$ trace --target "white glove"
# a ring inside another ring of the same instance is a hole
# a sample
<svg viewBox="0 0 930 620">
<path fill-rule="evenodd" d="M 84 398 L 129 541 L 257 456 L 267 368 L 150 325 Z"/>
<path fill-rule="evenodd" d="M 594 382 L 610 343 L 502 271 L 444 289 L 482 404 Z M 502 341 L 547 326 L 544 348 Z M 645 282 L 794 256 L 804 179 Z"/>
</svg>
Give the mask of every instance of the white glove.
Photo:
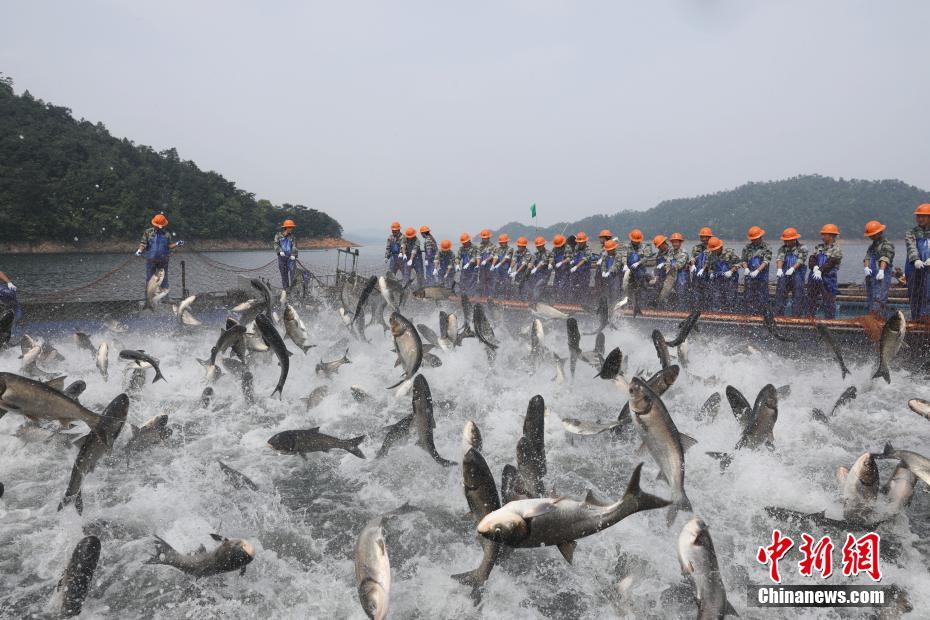
<svg viewBox="0 0 930 620">
<path fill-rule="evenodd" d="M 784 276 L 784 272 L 780 267 L 778 270 L 777 268 L 776 277 L 779 278 L 780 278 Z"/>
<path fill-rule="evenodd" d="M 665 270 L 666 268 L 666 264 L 664 263 L 660 263 L 662 264 L 657 264 L 655 268 L 657 270 Z"/>
<path fill-rule="evenodd" d="M 880 281 L 884 280 L 884 270 L 879 269 L 875 275 L 875 280 Z"/>
<path fill-rule="evenodd" d="M 733 276 L 733 272 L 728 270 L 729 271 L 724 272 L 723 276 L 728 279 L 732 277 Z"/>
<path fill-rule="evenodd" d="M 627 273 L 630 271 L 630 267 L 628 265 L 624 264 L 623 268 L 623 272 L 626 273 Z"/>
<path fill-rule="evenodd" d="M 7 284 L 7 288 L 12 291 L 14 292 L 18 289 L 17 288 L 12 282 L 8 282 Z"/>
<path fill-rule="evenodd" d="M 142 256 L 142 250 L 138 250 L 135 252 L 135 256 L 140 257 Z"/>
<path fill-rule="evenodd" d="M 455 267 L 455 271 L 458 272 L 462 271 L 461 270 L 461 266 L 460 265 L 456 265 Z"/>
<path fill-rule="evenodd" d="M 759 275 L 759 270 L 758 269 L 751 271 L 749 274 L 750 277 L 755 278 Z"/>
<path fill-rule="evenodd" d="M 601 265 L 603 260 L 603 256 L 600 256 L 596 262 L 596 265 L 599 266 Z"/>
<path fill-rule="evenodd" d="M 792 276 L 796 268 L 793 266 L 789 268 L 784 272 L 786 276 Z"/>
<path fill-rule="evenodd" d="M 499 265 L 500 264 L 495 264 L 490 267 L 490 271 L 495 271 Z"/>
<path fill-rule="evenodd" d="M 482 266 L 486 265 L 486 263 L 491 259 L 489 258 L 482 261 L 481 261 L 480 265 Z"/>
<path fill-rule="evenodd" d="M 531 269 L 530 274 L 533 275 L 536 273 L 539 267 L 538 266 Z"/>
<path fill-rule="evenodd" d="M 864 267 L 864 272 L 865 276 L 870 276 L 872 275 L 872 271 L 868 266 Z"/>
<path fill-rule="evenodd" d="M 747 266 L 746 268 L 743 268 L 742 271 L 743 275 L 746 276 L 750 274 L 750 271 Z"/>
<path fill-rule="evenodd" d="M 914 267 L 919 270 L 924 268 L 926 264 L 925 262 L 919 259 L 914 262 Z"/>
<path fill-rule="evenodd" d="M 713 272 L 712 271 L 709 275 L 709 279 L 712 280 L 716 277 L 716 274 Z M 729 273 L 728 271 L 727 273 Z"/>
<path fill-rule="evenodd" d="M 639 267 L 641 262 L 642 261 L 638 261 L 629 266 L 631 269 L 635 269 Z"/>
<path fill-rule="evenodd" d="M 576 265 L 572 267 L 571 266 L 570 271 L 571 273 L 575 273 L 577 271 L 578 267 L 578 265 Z"/>
<path fill-rule="evenodd" d="M 289 260 L 291 261 L 295 261 L 296 260 L 296 256 L 290 256 Z"/>
<path fill-rule="evenodd" d="M 547 268 L 548 270 L 552 270 L 553 268 L 554 267 L 550 264 L 547 264 Z"/>
<path fill-rule="evenodd" d="M 414 259 L 409 259 L 411 260 L 408 260 L 406 264 L 407 264 L 408 268 L 410 266 L 412 266 L 413 260 Z"/>
<path fill-rule="evenodd" d="M 473 263 L 469 262 L 461 269 L 467 270 L 471 268 L 472 264 Z"/>
<path fill-rule="evenodd" d="M 286 256 L 285 252 L 281 251 L 280 250 L 279 255 L 280 257 L 284 257 Z"/>
<path fill-rule="evenodd" d="M 606 278 L 609 277 L 610 273 L 611 272 L 602 272 L 602 278 Z"/>
<path fill-rule="evenodd" d="M 695 273 L 697 270 L 697 269 L 696 265 L 691 265 L 690 270 L 691 273 Z"/>
<path fill-rule="evenodd" d="M 438 276 L 438 269 L 434 269 L 432 273 L 432 274 L 434 277 Z"/>
<path fill-rule="evenodd" d="M 815 266 L 813 269 L 812 273 L 812 277 L 816 280 L 821 280 L 822 278 L 821 272 L 819 267 Z"/>
<path fill-rule="evenodd" d="M 515 280 L 517 273 L 515 272 L 509 274 L 511 280 Z"/>
<path fill-rule="evenodd" d="M 701 268 L 696 274 L 697 277 L 703 277 L 704 273 L 704 268 Z"/>
</svg>

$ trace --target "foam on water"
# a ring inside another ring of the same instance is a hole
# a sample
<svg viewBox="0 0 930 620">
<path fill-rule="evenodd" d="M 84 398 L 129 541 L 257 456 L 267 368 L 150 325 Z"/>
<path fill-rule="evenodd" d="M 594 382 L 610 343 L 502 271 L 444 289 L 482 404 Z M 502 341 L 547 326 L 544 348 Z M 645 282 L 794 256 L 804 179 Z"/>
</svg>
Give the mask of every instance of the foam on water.
<svg viewBox="0 0 930 620">
<path fill-rule="evenodd" d="M 389 336 L 369 327 L 370 344 L 350 343 L 350 363 L 329 380 L 314 375 L 315 363 L 340 357 L 342 350 L 324 351 L 347 333 L 334 312 L 302 313 L 316 347 L 305 356 L 295 347 L 282 401 L 269 399 L 279 370 L 272 356 L 261 357 L 253 367 L 257 404 L 246 406 L 236 379 L 228 372 L 215 384 L 216 398 L 206 410 L 199 406 L 205 371 L 194 358 L 208 357 L 220 324 L 180 333 L 167 316 L 164 331 L 115 335 L 101 329 L 91 334 L 93 342 L 110 341 L 110 383 L 103 382 L 87 352 L 78 350 L 67 333 L 49 338 L 68 359 L 53 369 L 89 383 L 81 402 L 98 412 L 126 386 L 116 351 L 139 347 L 160 359 L 167 382 L 147 383 L 141 398 L 132 402 L 128 420 L 137 426 L 156 414 L 167 413 L 180 444 L 126 457 L 123 450 L 130 434 L 125 428 L 112 452 L 85 481 L 83 518 L 70 507 L 57 512 L 77 450 L 58 440 L 25 441 L 13 435 L 23 418 L 9 413 L 0 422 L 0 480 L 7 486 L 0 510 L 0 615 L 19 617 L 44 611 L 82 529 L 92 525 L 103 540 L 100 562 L 84 609 L 87 617 L 328 617 L 363 617 L 355 589 L 352 555 L 356 537 L 368 519 L 408 503 L 417 509 L 387 519 L 385 527 L 393 574 L 391 617 L 445 617 L 574 618 L 695 616 L 694 602 L 669 596 L 668 590 L 682 582 L 675 545 L 687 513 L 667 529 L 665 509 L 634 515 L 605 531 L 579 541 L 572 566 L 553 548 L 517 551 L 492 573 L 479 608 L 473 606 L 468 589 L 448 576 L 477 567 L 482 555 L 462 492 L 460 467 L 442 468 L 411 441 L 374 460 L 386 426 L 411 411 L 410 394 L 398 399 L 384 389 L 399 377 Z M 680 429 L 700 442 L 686 454 L 686 489 L 696 511 L 710 527 L 730 598 L 743 616 L 773 617 L 745 607 L 746 582 L 765 583 L 765 569 L 755 561 L 756 548 L 769 542 L 774 522 L 762 511 L 766 504 L 841 515 L 835 468 L 851 465 L 864 450 L 879 451 L 885 442 L 930 455 L 930 423 L 907 410 L 907 398 L 930 398 L 926 380 L 894 368 L 891 385 L 870 382 L 871 366 L 859 365 L 844 384 L 832 358 L 802 361 L 750 354 L 741 343 L 692 333 L 689 365 L 663 399 Z M 531 376 L 527 344 L 495 324 L 502 347 L 492 368 L 479 341 L 470 338 L 455 352 L 440 352 L 442 367 L 424 369 L 435 401 L 451 401 L 455 408 L 436 407 L 436 446 L 442 457 L 461 461 L 460 434 L 466 420 L 475 420 L 484 436 L 484 455 L 499 483 L 502 466 L 513 462 L 528 400 L 537 392 L 546 398 L 547 486 L 562 494 L 581 497 L 590 488 L 601 498 L 619 498 L 635 465 L 644 459 L 643 489 L 666 498 L 670 493 L 651 457 L 633 455 L 637 442 L 566 437 L 558 416 L 607 420 L 616 418 L 626 396 L 580 361 L 574 383 L 556 384 L 549 364 Z M 775 451 L 740 451 L 725 474 L 705 451 L 732 451 L 740 430 L 724 398 L 718 417 L 697 421 L 695 413 L 709 395 L 730 383 L 752 400 L 764 384 L 791 384 L 791 395 L 780 403 Z M 884 583 L 902 586 L 917 611 L 930 606 L 928 492 L 921 482 L 909 511 L 882 530 L 897 557 L 883 557 Z M 209 533 L 250 540 L 258 551 L 245 576 L 234 573 L 196 580 L 170 567 L 146 565 L 155 533 L 183 552 L 213 546 Z M 315 426 L 339 438 L 370 434 L 361 447 L 369 459 L 362 460 L 341 451 L 299 457 L 276 454 L 265 443 L 277 431 Z M 618 332 L 607 332 L 607 349 L 619 345 L 629 360 L 630 376 L 638 367 L 650 374 L 659 368 L 649 335 L 627 320 Z M 859 386 L 859 397 L 826 426 L 809 418 L 812 406 L 828 410 L 847 385 Z M 261 490 L 234 489 L 217 466 L 218 459 L 247 475 Z M 548 323 L 546 344 L 563 355 L 567 351 L 564 324 Z M 298 400 L 326 382 L 330 394 L 311 412 Z M 438 331 L 437 308 L 425 304 L 406 310 Z M 0 370 L 19 372 L 18 347 L 0 352 Z M 782 566 L 788 582 L 821 583 L 799 579 L 793 554 Z M 357 404 L 348 389 L 357 383 L 376 398 Z M 633 584 L 622 598 L 616 584 L 629 575 Z M 839 611 L 806 610 L 801 614 L 840 617 Z M 891 461 L 880 462 L 883 483 L 891 474 Z M 587 335 L 581 343 L 590 350 L 594 338 Z"/>
</svg>

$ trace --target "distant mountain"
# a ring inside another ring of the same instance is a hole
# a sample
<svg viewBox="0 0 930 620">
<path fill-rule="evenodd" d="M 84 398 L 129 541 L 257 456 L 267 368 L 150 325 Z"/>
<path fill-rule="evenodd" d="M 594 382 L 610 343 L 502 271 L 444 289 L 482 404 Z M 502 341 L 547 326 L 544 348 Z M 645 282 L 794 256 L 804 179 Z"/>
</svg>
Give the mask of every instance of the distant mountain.
<svg viewBox="0 0 930 620">
<path fill-rule="evenodd" d="M 869 220 L 878 219 L 888 226 L 887 233 L 891 238 L 900 239 L 908 229 L 914 226 L 913 212 L 916 206 L 930 201 L 930 192 L 896 180 L 873 181 L 806 175 L 777 181 L 751 182 L 734 189 L 696 197 L 667 200 L 646 211 L 625 210 L 611 215 L 594 215 L 572 222 L 561 222 L 538 231 L 549 240 L 556 233 L 573 234 L 582 230 L 592 237 L 605 227 L 624 239 L 629 230 L 639 227 L 649 239 L 656 234 L 668 234 L 679 231 L 688 239 L 696 239 L 699 227 L 710 226 L 716 235 L 725 239 L 743 240 L 750 225 L 757 225 L 766 230 L 768 238 L 776 242 L 784 228 L 795 227 L 808 240 L 819 240 L 819 231 L 824 222 L 838 225 L 844 238 L 862 238 L 864 225 Z M 500 228 L 511 236 L 537 234 L 532 226 L 512 221 Z"/>
<path fill-rule="evenodd" d="M 275 205 L 241 189 L 216 172 L 200 170 L 194 162 L 180 159 L 174 148 L 161 151 L 111 136 L 103 124 L 72 118 L 70 109 L 35 99 L 28 91 L 15 96 L 11 80 L 0 75 L 0 242 L 100 242 L 126 239 L 135 242 L 156 212 L 165 211 L 176 234 L 187 240 L 270 240 L 284 218 L 296 220 L 299 239 L 339 238 L 343 231 L 339 223 L 324 212 L 294 204 Z"/>
</svg>

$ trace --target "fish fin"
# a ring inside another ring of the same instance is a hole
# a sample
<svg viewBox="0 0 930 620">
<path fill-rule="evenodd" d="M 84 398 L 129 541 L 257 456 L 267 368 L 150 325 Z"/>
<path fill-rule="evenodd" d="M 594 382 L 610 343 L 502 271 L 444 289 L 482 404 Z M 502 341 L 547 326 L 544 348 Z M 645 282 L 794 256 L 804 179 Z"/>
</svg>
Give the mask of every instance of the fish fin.
<svg viewBox="0 0 930 620">
<path fill-rule="evenodd" d="M 219 542 L 223 542 L 227 539 L 218 534 L 214 533 L 210 533 L 209 536 L 214 540 Z"/>
<path fill-rule="evenodd" d="M 130 424 L 130 428 L 132 437 L 134 438 L 139 435 L 140 431 L 139 427 L 135 426 L 137 425 Z"/>
<path fill-rule="evenodd" d="M 543 515 L 555 509 L 555 504 L 557 500 L 544 503 L 540 503 L 536 505 L 531 509 L 527 511 L 522 515 L 524 519 L 528 519 Z"/>
<path fill-rule="evenodd" d="M 671 527 L 676 520 L 679 508 L 678 504 L 671 504 L 667 513 L 667 526 Z"/>
<path fill-rule="evenodd" d="M 155 367 L 156 374 L 153 380 L 153 384 L 159 380 L 162 380 L 166 382 L 166 380 L 159 368 Z"/>
<path fill-rule="evenodd" d="M 643 463 L 641 461 L 636 467 L 632 473 L 625 492 L 623 498 L 635 498 L 637 505 L 637 512 L 647 510 L 665 507 L 671 503 L 671 502 L 644 492 L 640 487 L 640 480 Z"/>
<path fill-rule="evenodd" d="M 738 613 L 729 601 L 727 600 L 725 603 L 724 616 L 731 615 L 736 617 L 740 617 Z"/>
<path fill-rule="evenodd" d="M 588 490 L 585 498 L 584 503 L 591 506 L 604 507 L 611 505 L 608 503 L 598 499 L 594 494 L 592 490 Z"/>
<path fill-rule="evenodd" d="M 309 429 L 309 432 L 319 432 L 319 428 L 321 427 L 317 426 L 319 427 L 313 427 Z"/>
<path fill-rule="evenodd" d="M 838 481 L 841 485 L 844 484 L 848 477 L 849 472 L 848 468 L 844 467 L 839 467 L 836 472 L 836 477 Z"/>
<path fill-rule="evenodd" d="M 293 352 L 287 349 L 285 349 L 285 353 L 286 353 L 288 357 L 293 356 Z"/>
<path fill-rule="evenodd" d="M 246 574 L 247 566 L 247 565 L 241 568 L 239 572 L 240 576 L 244 576 Z"/>
<path fill-rule="evenodd" d="M 451 578 L 454 579 L 460 583 L 475 588 L 479 587 L 481 584 L 480 578 L 478 573 L 478 569 L 451 575 Z"/>
<path fill-rule="evenodd" d="M 401 378 L 401 380 L 394 384 L 385 388 L 388 390 L 393 389 L 399 386 L 404 383 L 407 379 L 407 377 L 405 376 Z"/>
<path fill-rule="evenodd" d="M 670 484 L 667 478 L 664 473 L 660 470 L 656 477 L 656 481 L 662 481 L 668 483 L 666 484 Z"/>
<path fill-rule="evenodd" d="M 202 544 L 198 546 L 197 553 L 206 553 L 206 547 Z"/>
<path fill-rule="evenodd" d="M 160 556 L 165 554 L 166 560 L 169 553 L 176 553 L 172 546 L 160 537 L 156 535 L 157 536 L 153 536 L 155 544 L 155 552 L 144 564 L 166 564 L 167 562 L 162 560 Z"/>
<path fill-rule="evenodd" d="M 644 441 L 637 448 L 634 452 L 635 456 L 642 457 L 648 453 L 648 449 Z"/>
<path fill-rule="evenodd" d="M 814 408 L 811 412 L 812 419 L 825 423 L 829 420 L 824 412 L 824 411 L 818 408 Z"/>
<path fill-rule="evenodd" d="M 875 379 L 880 377 L 890 384 L 890 372 L 888 368 L 884 367 L 885 368 L 880 367 L 871 378 Z"/>
<path fill-rule="evenodd" d="M 276 387 L 273 391 L 270 396 L 272 398 L 277 394 L 279 398 L 279 400 L 283 400 L 283 386 L 279 387 L 276 386 Z"/>
<path fill-rule="evenodd" d="M 733 456 L 727 453 L 723 452 L 706 452 L 707 455 L 718 460 L 720 463 L 721 472 L 725 470 L 733 460 Z"/>
<path fill-rule="evenodd" d="M 557 546 L 562 555 L 569 564 L 572 564 L 573 555 L 574 551 L 577 546 L 577 542 L 573 540 L 562 543 Z"/>
<path fill-rule="evenodd" d="M 696 439 L 688 435 L 683 433 L 679 433 L 681 446 L 682 446 L 683 453 L 698 443 Z"/>
<path fill-rule="evenodd" d="M 50 380 L 46 382 L 46 385 L 57 391 L 63 391 L 65 386 L 65 376 L 61 376 Z"/>
<path fill-rule="evenodd" d="M 365 459 L 366 458 L 364 454 L 358 447 L 366 438 L 365 434 L 357 437 L 346 440 L 347 447 L 344 449 L 359 458 Z"/>
</svg>

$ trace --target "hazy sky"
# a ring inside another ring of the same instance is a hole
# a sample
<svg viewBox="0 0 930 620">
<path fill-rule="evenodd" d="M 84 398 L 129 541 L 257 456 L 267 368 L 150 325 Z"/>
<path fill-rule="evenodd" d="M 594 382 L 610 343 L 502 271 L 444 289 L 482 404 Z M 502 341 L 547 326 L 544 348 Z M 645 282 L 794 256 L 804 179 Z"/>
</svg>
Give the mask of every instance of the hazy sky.
<svg viewBox="0 0 930 620">
<path fill-rule="evenodd" d="M 84 0 L 80 2 L 5 2 L 0 10 L 0 70 L 37 97 L 72 108 L 75 116 L 103 122 L 114 135 L 162 149 L 173 146 L 204 169 L 214 169 L 259 197 L 317 207 L 337 217 L 349 232 L 382 232 L 395 217 L 405 225 L 431 224 L 444 237 L 529 217 L 529 204 L 537 202 L 541 225 L 600 212 L 649 208 L 659 201 L 804 173 L 863 178 L 897 178 L 930 189 L 930 2 L 689 0 L 618 2 L 505 1 L 483 2 L 224 2 Z"/>
</svg>

